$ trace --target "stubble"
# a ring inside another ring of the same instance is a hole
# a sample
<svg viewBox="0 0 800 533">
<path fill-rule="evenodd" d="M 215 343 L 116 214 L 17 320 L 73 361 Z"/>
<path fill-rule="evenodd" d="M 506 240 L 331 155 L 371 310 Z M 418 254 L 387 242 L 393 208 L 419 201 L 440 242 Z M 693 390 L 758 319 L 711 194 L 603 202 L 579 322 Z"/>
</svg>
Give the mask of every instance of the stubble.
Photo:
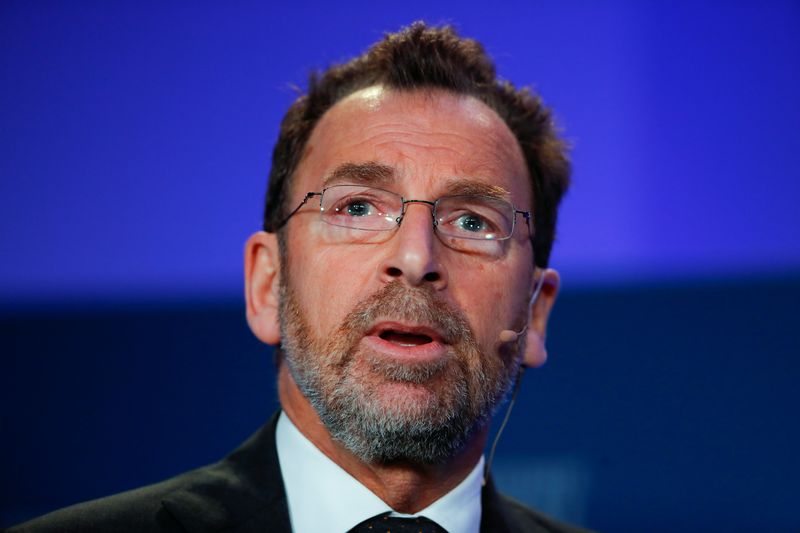
<svg viewBox="0 0 800 533">
<path fill-rule="evenodd" d="M 509 390 L 518 369 L 516 353 L 484 354 L 480 348 L 465 317 L 428 289 L 408 286 L 399 281 L 391 282 L 355 307 L 328 338 L 320 338 L 311 331 L 288 277 L 281 278 L 280 312 L 283 353 L 291 375 L 332 436 L 363 461 L 386 463 L 401 461 L 422 464 L 442 464 L 463 448 L 473 434 L 487 423 Z M 441 334 L 449 345 L 445 356 L 430 362 L 411 363 L 385 357 L 365 349 L 360 340 L 378 320 L 397 320 L 431 327 Z"/>
</svg>

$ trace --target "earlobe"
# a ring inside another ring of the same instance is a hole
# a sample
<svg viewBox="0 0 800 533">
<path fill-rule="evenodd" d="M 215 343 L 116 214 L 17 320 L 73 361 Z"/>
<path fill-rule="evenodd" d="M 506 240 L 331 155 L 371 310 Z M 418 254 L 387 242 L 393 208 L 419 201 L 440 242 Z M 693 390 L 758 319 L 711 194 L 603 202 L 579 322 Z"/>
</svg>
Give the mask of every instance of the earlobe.
<svg viewBox="0 0 800 533">
<path fill-rule="evenodd" d="M 277 345 L 280 341 L 279 304 L 280 266 L 279 252 L 276 234 L 261 231 L 254 234 L 249 238 L 246 244 L 244 261 L 245 265 L 245 286 L 246 312 L 248 324 L 254 335 L 265 344 Z"/>
<path fill-rule="evenodd" d="M 523 355 L 522 364 L 527 367 L 540 367 L 547 361 L 547 351 L 545 346 L 546 332 L 549 315 L 557 296 L 560 284 L 559 274 L 553 269 L 536 269 L 534 285 L 541 283 L 539 293 L 532 305 L 529 316 L 525 351 Z"/>
</svg>

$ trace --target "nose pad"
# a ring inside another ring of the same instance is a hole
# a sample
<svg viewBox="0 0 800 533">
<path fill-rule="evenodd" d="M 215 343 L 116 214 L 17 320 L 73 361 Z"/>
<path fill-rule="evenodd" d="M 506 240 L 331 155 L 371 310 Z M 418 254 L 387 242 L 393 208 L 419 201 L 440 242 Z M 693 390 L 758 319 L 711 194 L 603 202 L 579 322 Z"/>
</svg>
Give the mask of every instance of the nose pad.
<svg viewBox="0 0 800 533">
<path fill-rule="evenodd" d="M 431 201 L 423 200 L 404 200 L 403 202 L 402 211 L 400 215 L 396 217 L 395 222 L 400 226 L 406 215 L 407 209 L 409 204 L 422 204 L 428 206 L 430 209 L 432 224 L 435 230 L 438 224 L 435 217 L 435 211 L 436 203 Z"/>
<path fill-rule="evenodd" d="M 396 219 L 399 226 L 390 246 L 389 251 L 380 270 L 382 278 L 386 281 L 403 280 L 413 286 L 418 286 L 425 283 L 432 283 L 436 289 L 446 287 L 446 278 L 444 269 L 439 259 L 435 233 L 435 221 L 432 214 L 433 206 L 432 202 L 418 200 L 412 200 L 405 203 L 403 213 Z M 431 218 L 408 214 L 407 210 L 410 203 L 423 203 L 431 209 Z"/>
</svg>

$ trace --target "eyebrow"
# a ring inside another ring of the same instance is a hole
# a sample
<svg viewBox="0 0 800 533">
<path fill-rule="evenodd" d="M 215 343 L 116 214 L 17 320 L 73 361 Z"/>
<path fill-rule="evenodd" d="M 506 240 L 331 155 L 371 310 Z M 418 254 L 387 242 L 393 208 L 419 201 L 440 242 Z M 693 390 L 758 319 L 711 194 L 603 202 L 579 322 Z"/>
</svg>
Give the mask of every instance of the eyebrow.
<svg viewBox="0 0 800 533">
<path fill-rule="evenodd" d="M 395 175 L 395 169 L 390 166 L 372 161 L 359 163 L 347 162 L 336 167 L 331 174 L 324 179 L 322 185 L 324 188 L 337 183 L 346 183 L 375 186 L 376 185 L 385 186 L 393 183 Z"/>
<path fill-rule="evenodd" d="M 392 185 L 395 181 L 395 167 L 372 161 L 358 163 L 348 162 L 337 166 L 328 176 L 323 179 L 322 187 L 326 188 L 332 185 L 345 183 L 349 184 L 386 187 Z M 444 180 L 443 188 L 446 192 L 446 196 L 473 195 L 480 195 L 503 200 L 510 201 L 511 194 L 508 190 L 500 186 L 472 179 L 460 177 L 453 177 Z"/>
<path fill-rule="evenodd" d="M 470 179 L 460 178 L 451 178 L 445 181 L 445 188 L 448 196 L 469 195 L 480 195 L 503 200 L 510 201 L 510 192 L 506 189 L 500 186 Z"/>
</svg>

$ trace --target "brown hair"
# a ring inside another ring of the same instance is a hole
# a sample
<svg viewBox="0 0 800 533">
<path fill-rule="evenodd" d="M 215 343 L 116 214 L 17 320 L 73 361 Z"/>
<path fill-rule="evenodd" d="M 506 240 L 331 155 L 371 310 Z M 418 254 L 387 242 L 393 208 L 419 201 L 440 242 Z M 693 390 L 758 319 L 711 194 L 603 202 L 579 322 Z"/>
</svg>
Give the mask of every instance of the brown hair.
<svg viewBox="0 0 800 533">
<path fill-rule="evenodd" d="M 459 37 L 451 27 L 430 27 L 422 22 L 416 22 L 396 33 L 388 34 L 365 53 L 345 63 L 311 75 L 307 94 L 300 97 L 291 105 L 282 122 L 278 139 L 274 149 L 264 216 L 264 230 L 277 231 L 286 214 L 286 202 L 289 192 L 288 183 L 300 160 L 311 132 L 326 111 L 343 98 L 361 89 L 376 85 L 401 90 L 436 88 L 475 97 L 499 114 L 519 142 L 531 177 L 533 193 L 534 261 L 540 267 L 547 266 L 555 234 L 558 206 L 569 185 L 570 168 L 565 144 L 557 135 L 550 111 L 529 88 L 516 89 L 510 82 L 497 80 L 494 64 L 479 42 Z"/>
</svg>

